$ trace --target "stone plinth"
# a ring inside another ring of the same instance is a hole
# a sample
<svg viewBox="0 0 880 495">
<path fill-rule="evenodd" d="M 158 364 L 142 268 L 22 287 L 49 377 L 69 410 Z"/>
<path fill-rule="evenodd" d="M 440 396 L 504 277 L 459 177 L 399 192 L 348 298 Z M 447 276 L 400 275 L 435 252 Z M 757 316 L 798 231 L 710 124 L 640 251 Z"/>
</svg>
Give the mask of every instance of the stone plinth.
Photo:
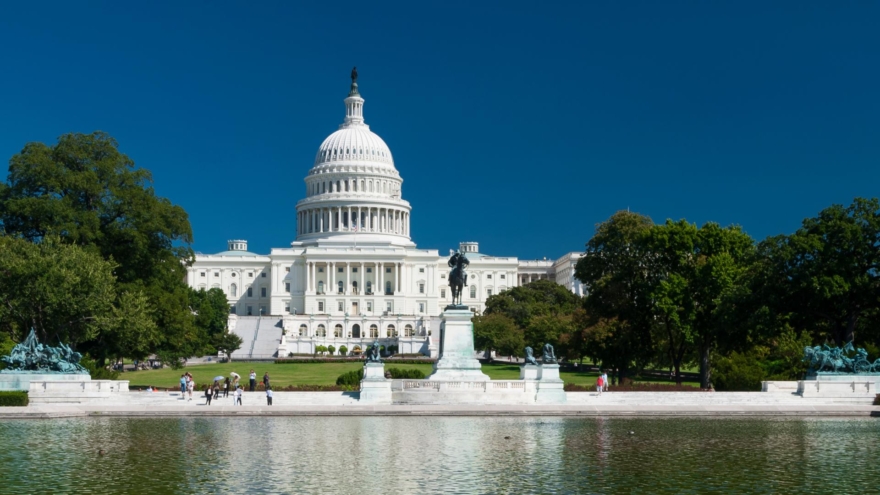
<svg viewBox="0 0 880 495">
<path fill-rule="evenodd" d="M 566 403 L 567 399 L 564 389 L 564 383 L 559 376 L 559 364 L 540 364 L 538 373 L 537 391 L 535 401 L 540 404 L 561 404 Z"/>
<path fill-rule="evenodd" d="M 55 403 L 86 403 L 110 401 L 114 400 L 129 392 L 129 380 L 104 380 L 70 381 L 47 380 L 45 381 L 31 381 L 29 385 L 28 396 L 30 404 Z"/>
<path fill-rule="evenodd" d="M 803 397 L 840 398 L 873 397 L 877 394 L 877 385 L 878 377 L 873 375 L 837 375 L 832 378 L 822 376 L 818 379 L 797 381 L 798 385 L 797 393 Z"/>
<path fill-rule="evenodd" d="M 474 356 L 474 345 L 472 317 L 472 312 L 468 309 L 447 309 L 441 315 L 442 320 L 440 332 L 440 357 L 433 367 L 433 373 L 426 379 L 434 381 L 487 381 L 491 379 L 482 372 L 480 363 Z"/>
<path fill-rule="evenodd" d="M 78 383 L 79 382 L 87 382 L 91 380 L 90 374 L 81 373 L 83 374 L 41 373 L 13 372 L 2 372 L 0 375 L 0 391 L 11 391 L 15 390 L 22 391 L 30 391 L 30 382 L 41 382 L 45 381 Z"/>
<path fill-rule="evenodd" d="M 536 365 L 526 364 L 520 367 L 520 380 L 538 380 L 540 368 Z"/>
<path fill-rule="evenodd" d="M 391 380 L 386 380 L 384 372 L 384 363 L 367 362 L 364 367 L 364 377 L 360 384 L 360 389 L 359 402 L 375 404 L 392 404 Z"/>
<path fill-rule="evenodd" d="M 393 380 L 392 390 L 395 404 L 416 405 L 459 405 L 463 404 L 486 405 L 517 404 L 535 404 L 537 381 L 512 380 L 468 381 L 405 380 Z"/>
</svg>

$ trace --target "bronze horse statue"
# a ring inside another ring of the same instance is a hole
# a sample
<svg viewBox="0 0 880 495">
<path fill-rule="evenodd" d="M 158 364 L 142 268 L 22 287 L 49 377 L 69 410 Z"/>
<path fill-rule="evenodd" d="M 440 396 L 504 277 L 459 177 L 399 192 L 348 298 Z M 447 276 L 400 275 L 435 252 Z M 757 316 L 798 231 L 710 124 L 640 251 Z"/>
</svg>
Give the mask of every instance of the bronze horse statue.
<svg viewBox="0 0 880 495">
<path fill-rule="evenodd" d="M 462 293 L 467 283 L 467 274 L 464 268 L 469 265 L 469 261 L 463 253 L 456 251 L 448 261 L 448 266 L 452 268 L 449 273 L 448 284 L 452 292 L 452 305 L 462 305 Z"/>
</svg>

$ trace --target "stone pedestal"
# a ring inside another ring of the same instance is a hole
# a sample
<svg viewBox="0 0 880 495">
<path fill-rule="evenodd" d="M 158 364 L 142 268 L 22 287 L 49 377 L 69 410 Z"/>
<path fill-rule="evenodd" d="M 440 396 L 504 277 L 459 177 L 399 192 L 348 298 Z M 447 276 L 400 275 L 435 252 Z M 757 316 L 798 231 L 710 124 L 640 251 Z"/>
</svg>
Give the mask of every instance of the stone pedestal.
<svg viewBox="0 0 880 495">
<path fill-rule="evenodd" d="M 379 363 L 367 362 L 364 367 L 364 377 L 360 384 L 360 390 L 359 401 L 363 403 L 380 404 L 392 404 L 392 399 L 391 380 L 386 380 L 384 372 L 384 363 Z"/>
<path fill-rule="evenodd" d="M 520 369 L 520 380 L 538 380 L 540 371 L 539 366 L 530 364 L 524 364 Z"/>
<path fill-rule="evenodd" d="M 471 320 L 473 315 L 469 309 L 460 307 L 453 309 L 447 308 L 441 315 L 442 320 L 440 332 L 440 357 L 433 367 L 433 373 L 426 379 L 434 381 L 487 381 L 491 379 L 482 372 L 480 363 L 474 356 L 473 324 Z"/>
<path fill-rule="evenodd" d="M 42 382 L 46 381 L 59 382 L 87 382 L 92 379 L 88 373 L 75 374 L 49 373 L 32 373 L 8 371 L 10 372 L 0 372 L 0 391 L 29 391 L 31 382 Z"/>
<path fill-rule="evenodd" d="M 30 381 L 28 393 L 30 404 L 68 403 L 100 403 L 118 400 L 129 393 L 129 380 L 87 380 L 83 381 L 57 380 L 35 381 Z"/>
<path fill-rule="evenodd" d="M 559 364 L 542 364 L 538 366 L 538 378 L 536 398 L 536 403 L 543 404 L 561 404 L 566 403 L 567 398 L 564 389 L 564 383 L 559 376 Z"/>
<path fill-rule="evenodd" d="M 821 375 L 812 379 L 797 381 L 797 394 L 806 397 L 839 398 L 853 398 L 858 397 L 873 398 L 877 393 L 877 383 L 880 379 L 880 375 L 845 375 Z"/>
</svg>

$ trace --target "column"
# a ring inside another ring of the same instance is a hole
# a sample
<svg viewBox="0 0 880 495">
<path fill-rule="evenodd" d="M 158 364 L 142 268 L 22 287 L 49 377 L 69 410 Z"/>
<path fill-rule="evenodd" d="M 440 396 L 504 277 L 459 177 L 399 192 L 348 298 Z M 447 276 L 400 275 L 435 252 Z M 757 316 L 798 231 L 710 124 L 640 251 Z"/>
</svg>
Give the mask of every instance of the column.
<svg viewBox="0 0 880 495">
<path fill-rule="evenodd" d="M 378 287 L 373 291 L 379 294 L 384 294 L 384 274 L 383 263 L 379 262 L 377 264 L 377 274 L 376 278 Z"/>
<path fill-rule="evenodd" d="M 306 267 L 305 286 L 304 290 L 306 292 L 310 291 L 310 286 L 311 282 L 310 277 L 310 272 L 309 263 L 305 262 Z"/>
<path fill-rule="evenodd" d="M 349 296 L 351 292 L 351 262 L 346 263 L 346 267 L 344 287 L 344 293 Z"/>
<path fill-rule="evenodd" d="M 397 264 L 398 271 L 397 276 L 397 281 L 398 279 L 397 286 L 395 292 L 397 293 L 402 292 L 403 282 L 403 269 L 404 265 L 402 262 Z"/>
<path fill-rule="evenodd" d="M 342 218 L 341 207 L 337 207 L 337 211 L 336 213 L 337 219 L 336 226 L 337 224 L 336 231 L 341 231 L 342 229 Z"/>
<path fill-rule="evenodd" d="M 329 273 L 327 278 L 328 280 L 328 284 L 330 285 L 329 289 L 324 291 L 330 294 L 336 294 L 337 291 L 335 278 L 336 274 L 335 266 L 335 262 L 328 262 L 327 264 Z"/>
<path fill-rule="evenodd" d="M 365 282 L 365 267 L 363 262 L 360 262 L 359 265 L 360 278 L 359 287 L 360 294 L 365 294 L 366 289 Z M 362 310 L 363 308 L 358 307 Z"/>
<path fill-rule="evenodd" d="M 318 231 L 320 232 L 324 232 L 324 209 L 322 208 L 318 211 L 320 211 L 319 220 L 319 227 Z"/>
<path fill-rule="evenodd" d="M 350 206 L 347 208 L 347 212 L 348 224 L 347 228 L 348 232 L 353 230 L 353 225 L 352 210 Z"/>
</svg>

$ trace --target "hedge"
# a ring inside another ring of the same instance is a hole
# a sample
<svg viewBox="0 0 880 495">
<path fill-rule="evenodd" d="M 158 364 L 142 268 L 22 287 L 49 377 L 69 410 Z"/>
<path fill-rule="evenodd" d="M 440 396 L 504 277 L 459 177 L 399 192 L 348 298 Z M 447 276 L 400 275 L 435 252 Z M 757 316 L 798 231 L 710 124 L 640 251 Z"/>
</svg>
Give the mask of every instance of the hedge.
<svg viewBox="0 0 880 495">
<path fill-rule="evenodd" d="M 425 379 L 425 374 L 421 370 L 415 369 L 400 369 L 392 367 L 387 369 L 386 372 L 390 374 L 393 379 Z"/>
<path fill-rule="evenodd" d="M 18 407 L 27 406 L 29 402 L 27 391 L 0 391 L 0 407 Z"/>
<path fill-rule="evenodd" d="M 336 381 L 336 385 L 340 386 L 349 387 L 359 387 L 361 380 L 363 380 L 363 369 L 360 369 L 352 371 L 343 374 L 338 377 Z"/>
</svg>

